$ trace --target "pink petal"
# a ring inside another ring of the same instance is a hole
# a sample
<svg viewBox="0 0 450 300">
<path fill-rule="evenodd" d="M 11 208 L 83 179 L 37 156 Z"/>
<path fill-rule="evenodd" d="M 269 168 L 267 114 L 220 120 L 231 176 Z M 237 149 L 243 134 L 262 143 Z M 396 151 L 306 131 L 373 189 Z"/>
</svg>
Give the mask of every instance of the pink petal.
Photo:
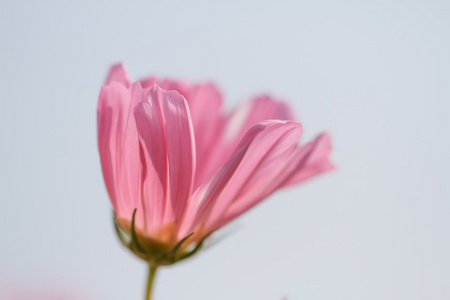
<svg viewBox="0 0 450 300">
<path fill-rule="evenodd" d="M 163 224 L 176 220 L 182 220 L 192 189 L 195 167 L 195 144 L 190 116 L 187 104 L 183 97 L 175 91 L 164 91 L 155 85 L 148 94 L 148 100 L 139 104 L 135 112 L 135 117 L 141 145 L 141 154 L 144 167 L 143 197 L 148 200 L 147 212 L 150 217 L 148 221 L 151 226 Z"/>
<path fill-rule="evenodd" d="M 132 113 L 133 109 L 139 101 L 142 101 L 142 89 L 139 84 L 131 86 L 129 90 L 121 84 L 117 82 L 111 82 L 109 85 L 102 87 L 99 98 L 97 114 L 98 116 L 98 140 L 102 169 L 107 189 L 114 207 L 117 218 L 131 218 L 132 212 L 138 205 L 137 201 L 141 198 L 140 193 L 140 166 L 138 142 L 134 119 Z"/>
<path fill-rule="evenodd" d="M 330 136 L 325 133 L 316 138 L 315 140 L 303 146 L 297 146 L 287 155 L 282 159 L 271 162 L 269 161 L 266 165 L 261 167 L 259 174 L 255 174 L 247 186 L 247 191 L 244 189 L 236 198 L 230 206 L 226 214 L 222 220 L 221 226 L 229 222 L 243 213 L 281 187 L 298 183 L 311 177 L 334 168 L 329 159 L 329 155 L 331 150 L 331 143 Z"/>
<path fill-rule="evenodd" d="M 180 81 L 168 79 L 161 81 L 157 81 L 155 77 L 152 77 L 140 82 L 144 87 L 151 83 L 158 82 L 162 88 L 166 90 L 176 90 L 184 97 L 188 103 L 192 119 L 196 145 L 196 154 L 197 162 L 194 186 L 195 189 L 214 172 L 217 168 L 212 171 L 208 161 L 208 157 L 212 156 L 216 150 L 215 145 L 225 120 L 224 116 L 221 114 L 222 96 L 220 92 L 214 84 L 210 83 L 197 84 L 193 85 L 186 81 Z"/>
<path fill-rule="evenodd" d="M 167 98 L 163 103 L 163 112 L 166 123 L 166 129 L 169 167 L 171 191 L 172 210 L 176 220 L 180 220 L 184 213 L 187 202 L 191 194 L 193 185 L 195 168 L 195 142 L 193 128 L 188 106 L 184 98 L 178 93 L 174 91 L 167 92 Z M 168 218 L 172 218 L 169 214 Z"/>
<path fill-rule="evenodd" d="M 229 115 L 224 134 L 225 139 L 237 145 L 248 130 L 254 125 L 266 120 L 295 120 L 294 115 L 289 106 L 285 103 L 274 99 L 267 95 L 263 95 L 255 98 L 239 107 Z"/>
<path fill-rule="evenodd" d="M 180 80 L 165 79 L 163 80 L 158 82 L 162 88 L 168 91 L 170 90 L 174 90 L 178 92 L 189 102 L 188 98 L 192 86 L 191 85 L 188 81 Z"/>
<path fill-rule="evenodd" d="M 150 77 L 143 79 L 139 81 L 141 84 L 143 88 L 152 88 L 155 83 L 157 83 L 157 81 L 156 77 L 152 76 L 153 77 Z"/>
<path fill-rule="evenodd" d="M 248 205 L 247 209 L 262 200 L 261 195 L 267 194 L 267 190 L 271 190 L 270 180 L 282 171 L 283 167 L 295 148 L 302 131 L 300 124 L 296 122 L 272 120 L 274 121 L 266 121 L 255 126 L 248 131 L 228 162 L 222 168 L 194 193 L 191 205 L 196 208 L 191 208 L 192 211 L 197 210 L 194 218 L 189 211 L 190 219 L 184 224 L 183 229 L 189 232 L 188 228 L 194 228 L 201 222 L 205 222 L 207 230 L 213 230 L 224 225 L 223 219 L 225 218 L 230 205 L 237 201 L 243 201 Z"/>
<path fill-rule="evenodd" d="M 129 87 L 130 85 L 130 78 L 128 72 L 126 68 L 123 64 L 119 63 L 120 64 L 113 65 L 110 69 L 106 82 L 106 84 L 108 84 L 112 82 L 118 82 L 125 86 L 125 87 Z"/>
<path fill-rule="evenodd" d="M 196 188 L 202 184 L 212 173 L 208 171 L 209 167 L 207 162 L 209 156 L 213 155 L 216 150 L 215 146 L 215 142 L 222 126 L 224 119 L 221 113 L 222 98 L 221 94 L 213 84 L 200 84 L 192 87 L 189 92 L 188 98 L 188 102 L 192 118 L 196 144 L 196 151 L 197 165 L 194 186 Z"/>
<path fill-rule="evenodd" d="M 201 179 L 203 181 L 210 176 L 226 163 L 236 147 L 249 129 L 256 124 L 263 121 L 272 119 L 283 120 L 294 120 L 293 113 L 287 104 L 275 100 L 268 96 L 261 96 L 255 98 L 236 109 L 224 120 L 220 121 L 224 124 L 219 124 L 221 132 L 217 133 L 218 137 L 212 145 L 211 155 L 204 158 L 201 163 L 202 167 Z"/>
<path fill-rule="evenodd" d="M 312 141 L 300 147 L 296 150 L 296 156 L 290 170 L 286 170 L 286 173 L 290 173 L 282 184 L 282 186 L 289 186 L 298 183 L 321 173 L 331 170 L 335 168 L 331 162 L 329 157 L 332 149 L 331 142 L 331 136 L 327 133 L 323 133 Z"/>
</svg>

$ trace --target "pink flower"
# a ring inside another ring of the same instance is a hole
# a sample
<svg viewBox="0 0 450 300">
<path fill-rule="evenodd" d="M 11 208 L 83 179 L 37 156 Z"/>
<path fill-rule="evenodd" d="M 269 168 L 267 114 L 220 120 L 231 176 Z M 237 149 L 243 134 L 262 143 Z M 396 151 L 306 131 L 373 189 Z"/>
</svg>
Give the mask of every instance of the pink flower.
<svg viewBox="0 0 450 300">
<path fill-rule="evenodd" d="M 171 263 L 186 256 L 188 245 L 200 245 L 203 238 L 245 212 L 278 189 L 298 183 L 334 167 L 329 159 L 331 148 L 329 135 L 325 132 L 309 143 L 299 146 L 298 142 L 302 132 L 302 125 L 295 121 L 291 110 L 286 104 L 265 96 L 255 98 L 228 114 L 222 113 L 222 95 L 212 83 L 194 85 L 184 82 L 151 78 L 132 83 L 124 66 L 120 64 L 112 67 L 105 86 L 101 89 L 98 105 L 98 142 L 102 168 L 107 189 L 113 205 L 119 234 L 126 245 L 138 255 L 157 264 Z M 161 258 L 175 247 L 183 255 Z"/>
</svg>

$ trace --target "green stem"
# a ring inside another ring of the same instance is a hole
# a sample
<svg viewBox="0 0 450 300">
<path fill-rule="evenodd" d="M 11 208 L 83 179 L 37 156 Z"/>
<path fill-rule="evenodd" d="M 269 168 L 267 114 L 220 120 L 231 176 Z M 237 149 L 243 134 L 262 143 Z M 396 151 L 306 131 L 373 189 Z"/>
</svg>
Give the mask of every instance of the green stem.
<svg viewBox="0 0 450 300">
<path fill-rule="evenodd" d="M 151 297 L 153 284 L 157 268 L 158 267 L 151 264 L 149 266 L 149 273 L 147 283 L 146 295 L 145 300 L 150 300 L 153 298 Z"/>
</svg>

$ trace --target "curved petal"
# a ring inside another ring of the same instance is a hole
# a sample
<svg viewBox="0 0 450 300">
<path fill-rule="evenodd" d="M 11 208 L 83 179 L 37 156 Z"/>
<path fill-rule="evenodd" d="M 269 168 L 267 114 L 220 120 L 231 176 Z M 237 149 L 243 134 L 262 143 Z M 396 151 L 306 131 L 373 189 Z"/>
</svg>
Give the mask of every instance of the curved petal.
<svg viewBox="0 0 450 300">
<path fill-rule="evenodd" d="M 210 150 L 211 154 L 203 159 L 204 170 L 202 170 L 202 179 L 207 178 L 223 166 L 230 157 L 236 147 L 249 129 L 260 122 L 267 120 L 295 120 L 292 111 L 286 103 L 275 100 L 268 96 L 261 96 L 255 98 L 239 107 L 232 112 L 218 125 L 220 132 L 216 134 L 218 137 L 212 146 L 214 150 Z"/>
<path fill-rule="evenodd" d="M 123 64 L 119 63 L 120 64 L 113 65 L 110 69 L 106 82 L 106 84 L 108 84 L 112 82 L 118 82 L 128 88 L 130 85 L 130 78 L 128 72 L 126 68 Z"/>
<path fill-rule="evenodd" d="M 147 78 L 143 79 L 142 79 L 139 81 L 141 84 L 143 88 L 152 88 L 155 83 L 157 83 L 157 78 L 154 76 L 150 77 Z"/>
<path fill-rule="evenodd" d="M 291 169 L 286 171 L 287 176 L 285 180 L 282 184 L 282 186 L 289 186 L 301 182 L 321 173 L 332 170 L 335 168 L 329 158 L 332 148 L 330 135 L 327 133 L 323 133 L 312 141 L 302 146 L 299 146 L 296 151 L 295 158 L 291 166 Z"/>
<path fill-rule="evenodd" d="M 102 168 L 106 186 L 114 207 L 115 214 L 119 218 L 131 218 L 134 208 L 138 207 L 138 202 L 140 198 L 140 176 L 141 170 L 139 156 L 138 139 L 134 119 L 132 113 L 133 109 L 138 102 L 142 101 L 142 89 L 138 83 L 128 89 L 118 82 L 111 82 L 109 85 L 102 87 L 99 97 L 97 113 L 98 131 L 98 143 Z M 137 220 L 141 223 L 141 217 Z"/>
<path fill-rule="evenodd" d="M 195 192 L 191 203 L 192 207 L 189 213 L 190 220 L 183 224 L 183 230 L 187 232 L 202 223 L 206 225 L 206 231 L 211 231 L 223 225 L 223 220 L 230 206 L 237 201 L 244 201 L 252 206 L 262 200 L 261 194 L 265 194 L 270 187 L 263 185 L 268 183 L 270 179 L 275 177 L 281 170 L 280 164 L 284 165 L 286 161 L 292 154 L 301 135 L 302 131 L 300 123 L 289 121 L 272 120 L 263 122 L 251 128 L 244 137 L 227 163 L 213 176 L 199 188 Z M 196 211 L 195 216 L 191 211 Z"/>
<path fill-rule="evenodd" d="M 209 172 L 208 157 L 214 154 L 215 148 L 215 140 L 223 124 L 224 119 L 221 113 L 222 100 L 222 96 L 218 89 L 213 84 L 210 83 L 204 84 L 195 85 L 191 88 L 187 97 L 192 119 L 196 144 L 196 149 L 197 165 L 194 185 L 194 189 L 201 185 L 211 174 L 213 172 Z"/>
<path fill-rule="evenodd" d="M 191 85 L 188 81 L 182 80 L 165 79 L 163 80 L 159 80 L 158 83 L 161 87 L 163 89 L 168 91 L 173 90 L 177 91 L 179 93 L 189 102 L 188 98 L 191 87 Z"/>
<path fill-rule="evenodd" d="M 175 217 L 175 220 L 180 220 L 185 212 L 186 205 L 191 194 L 193 186 L 196 162 L 195 153 L 195 142 L 193 128 L 190 113 L 185 99 L 176 91 L 167 92 L 167 98 L 162 105 L 165 121 L 167 141 L 170 179 L 170 192 L 172 213 L 166 211 L 166 218 L 170 219 Z"/>
<path fill-rule="evenodd" d="M 251 127 L 260 122 L 267 120 L 294 120 L 294 114 L 288 105 L 282 101 L 278 101 L 267 95 L 263 95 L 258 97 L 257 97 L 239 107 L 231 113 L 227 120 L 227 123 L 224 134 L 224 139 L 232 143 L 237 144 Z"/>
<path fill-rule="evenodd" d="M 211 83 L 191 84 L 187 81 L 166 79 L 159 82 L 162 89 L 169 90 L 176 90 L 184 97 L 188 103 L 191 114 L 196 146 L 196 154 L 197 162 L 194 186 L 195 189 L 208 178 L 217 168 L 211 170 L 211 166 L 208 162 L 210 156 L 213 156 L 216 149 L 215 142 L 220 134 L 220 131 L 223 126 L 225 119 L 221 112 L 222 100 L 222 95 L 216 86 Z M 156 82 L 156 79 L 153 77 L 146 80 L 150 82 Z"/>
<path fill-rule="evenodd" d="M 260 170 L 259 177 L 255 174 L 252 182 L 247 185 L 248 193 L 244 190 L 233 202 L 230 206 L 221 222 L 221 226 L 229 222 L 243 213 L 279 188 L 295 184 L 326 171 L 328 171 L 334 168 L 333 164 L 329 161 L 329 156 L 331 149 L 331 140 L 328 134 L 324 133 L 311 142 L 303 146 L 296 146 L 291 153 L 278 161 L 268 162 L 266 166 Z"/>
<path fill-rule="evenodd" d="M 184 214 L 192 189 L 195 167 L 195 145 L 191 121 L 187 104 L 183 97 L 176 91 L 164 91 L 156 85 L 149 91 L 147 100 L 139 104 L 135 111 L 135 118 L 141 146 L 141 157 L 144 170 L 143 181 L 143 197 L 147 202 L 147 211 L 149 218 L 147 222 L 151 227 L 181 220 Z"/>
</svg>

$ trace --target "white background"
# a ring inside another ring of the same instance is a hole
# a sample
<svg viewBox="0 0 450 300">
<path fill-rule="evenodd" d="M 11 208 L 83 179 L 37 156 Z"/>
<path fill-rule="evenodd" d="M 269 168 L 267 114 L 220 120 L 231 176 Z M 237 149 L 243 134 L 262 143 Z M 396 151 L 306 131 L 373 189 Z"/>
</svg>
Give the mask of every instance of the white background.
<svg viewBox="0 0 450 300">
<path fill-rule="evenodd" d="M 334 138 L 333 160 L 339 169 L 292 189 L 280 191 L 222 232 L 231 236 L 189 261 L 161 270 L 157 278 L 155 299 L 244 299 L 273 300 L 288 296 L 292 300 L 450 299 L 450 158 L 449 129 L 450 91 L 450 6 L 448 1 L 281 1 L 266 6 L 260 1 L 214 5 L 209 1 L 149 1 L 116 3 L 112 1 L 2 1 L 0 12 L 0 251 L 0 295 L 14 289 L 25 289 L 40 293 L 51 291 L 81 299 L 103 300 L 142 299 L 147 267 L 119 244 L 112 227 L 112 210 L 102 179 L 96 142 L 96 107 L 98 94 L 110 64 L 120 61 L 126 63 L 134 80 L 151 74 L 217 82 L 226 97 L 228 109 L 252 95 L 269 92 L 286 100 L 294 107 L 304 127 L 304 141 L 327 129 Z"/>
</svg>

